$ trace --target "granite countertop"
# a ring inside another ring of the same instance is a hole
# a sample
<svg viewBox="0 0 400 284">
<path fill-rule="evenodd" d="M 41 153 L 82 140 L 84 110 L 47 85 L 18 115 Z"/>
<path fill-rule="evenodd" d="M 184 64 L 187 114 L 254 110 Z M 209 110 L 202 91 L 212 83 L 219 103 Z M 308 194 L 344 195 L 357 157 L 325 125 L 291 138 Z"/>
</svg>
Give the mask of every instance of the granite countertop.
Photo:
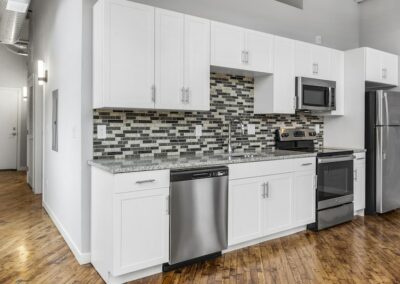
<svg viewBox="0 0 400 284">
<path fill-rule="evenodd" d="M 95 160 L 89 161 L 89 165 L 103 170 L 113 174 L 133 172 L 169 169 L 181 169 L 198 167 L 217 166 L 221 166 L 231 164 L 277 160 L 303 158 L 312 157 L 316 157 L 316 153 L 311 153 L 288 151 L 276 150 L 272 151 L 267 151 L 252 153 L 244 153 L 247 154 L 253 154 L 253 156 L 245 157 L 234 157 L 230 158 L 228 154 L 203 155 L 189 156 L 171 156 L 160 158 L 147 157 L 135 159 Z"/>
</svg>

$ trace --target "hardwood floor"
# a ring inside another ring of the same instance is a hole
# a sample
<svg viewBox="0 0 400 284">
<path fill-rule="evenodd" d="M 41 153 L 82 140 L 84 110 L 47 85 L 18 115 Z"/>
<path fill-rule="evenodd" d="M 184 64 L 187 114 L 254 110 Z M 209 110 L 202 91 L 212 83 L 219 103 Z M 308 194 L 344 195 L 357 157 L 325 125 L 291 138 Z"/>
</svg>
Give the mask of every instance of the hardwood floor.
<svg viewBox="0 0 400 284">
<path fill-rule="evenodd" d="M 307 231 L 225 254 L 218 259 L 190 266 L 173 272 L 153 276 L 131 283 L 400 283 L 400 212 L 396 211 L 382 216 L 357 217 L 353 222 L 317 233 Z M 41 206 L 41 196 L 34 196 L 25 183 L 25 174 L 17 172 L 0 172 L 0 283 L 104 283 L 91 265 L 79 266 L 62 238 Z"/>
</svg>

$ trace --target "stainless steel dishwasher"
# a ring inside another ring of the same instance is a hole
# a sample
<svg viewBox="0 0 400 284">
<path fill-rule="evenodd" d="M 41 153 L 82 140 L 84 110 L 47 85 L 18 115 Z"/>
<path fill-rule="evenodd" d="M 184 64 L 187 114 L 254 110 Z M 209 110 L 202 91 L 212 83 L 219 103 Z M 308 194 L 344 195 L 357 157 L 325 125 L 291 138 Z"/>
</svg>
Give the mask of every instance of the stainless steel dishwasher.
<svg viewBox="0 0 400 284">
<path fill-rule="evenodd" d="M 164 271 L 166 271 L 197 261 L 221 255 L 221 251 L 227 248 L 228 206 L 228 175 L 229 171 L 227 167 L 216 167 L 212 168 L 171 171 L 170 204 L 170 262 L 164 265 Z"/>
</svg>

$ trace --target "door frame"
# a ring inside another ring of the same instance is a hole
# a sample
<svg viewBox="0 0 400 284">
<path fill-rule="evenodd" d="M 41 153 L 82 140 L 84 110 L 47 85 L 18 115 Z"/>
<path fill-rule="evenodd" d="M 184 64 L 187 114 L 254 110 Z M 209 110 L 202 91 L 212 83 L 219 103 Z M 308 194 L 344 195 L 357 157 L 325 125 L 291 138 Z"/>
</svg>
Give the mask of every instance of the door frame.
<svg viewBox="0 0 400 284">
<path fill-rule="evenodd" d="M 0 91 L 4 90 L 5 91 L 16 91 L 17 93 L 17 120 L 17 141 L 15 157 L 16 161 L 16 166 L 15 170 L 20 170 L 21 167 L 20 162 L 21 138 L 21 110 L 22 92 L 21 88 L 1 87 L 0 85 Z"/>
</svg>

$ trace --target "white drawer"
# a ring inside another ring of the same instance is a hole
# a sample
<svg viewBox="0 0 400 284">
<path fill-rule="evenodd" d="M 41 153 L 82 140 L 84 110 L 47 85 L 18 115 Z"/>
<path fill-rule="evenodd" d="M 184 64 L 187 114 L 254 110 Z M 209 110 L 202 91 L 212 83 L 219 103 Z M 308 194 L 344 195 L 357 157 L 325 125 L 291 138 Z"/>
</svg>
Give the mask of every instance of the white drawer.
<svg viewBox="0 0 400 284">
<path fill-rule="evenodd" d="M 229 179 L 232 180 L 246 178 L 278 174 L 290 172 L 293 172 L 293 160 L 274 160 L 270 161 L 254 162 L 249 163 L 229 164 Z"/>
<path fill-rule="evenodd" d="M 294 170 L 297 171 L 308 171 L 312 170 L 315 171 L 316 169 L 316 158 L 314 157 L 310 158 L 308 158 L 294 159 L 292 160 L 294 164 Z"/>
<path fill-rule="evenodd" d="M 160 170 L 158 171 L 151 171 L 128 173 L 120 174 L 116 174 L 114 178 L 114 193 L 119 193 L 137 191 L 151 189 L 162 188 L 169 187 L 170 181 L 170 170 Z"/>
</svg>

